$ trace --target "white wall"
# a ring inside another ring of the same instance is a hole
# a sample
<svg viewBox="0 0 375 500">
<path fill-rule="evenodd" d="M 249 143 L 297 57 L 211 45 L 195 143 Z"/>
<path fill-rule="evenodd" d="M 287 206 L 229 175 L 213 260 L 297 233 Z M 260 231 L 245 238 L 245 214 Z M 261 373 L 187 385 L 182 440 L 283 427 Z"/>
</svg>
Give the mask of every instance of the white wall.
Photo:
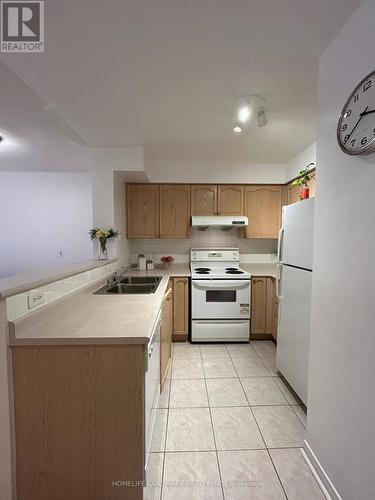
<svg viewBox="0 0 375 500">
<path fill-rule="evenodd" d="M 151 182 L 214 183 L 285 183 L 285 164 L 244 164 L 222 163 L 194 162 L 172 161 L 165 162 L 157 161 L 152 162 L 146 161 L 145 166 L 145 172 Z"/>
<path fill-rule="evenodd" d="M 34 269 L 88 260 L 92 258 L 92 243 L 87 233 L 92 225 L 92 190 L 91 173 L 9 172 L 1 171 L 0 176 L 0 225 L 2 235 L 0 249 L 0 277 L 26 272 Z"/>
<path fill-rule="evenodd" d="M 365 157 L 351 157 L 341 152 L 336 142 L 336 127 L 339 114 L 347 98 L 358 82 L 374 68 L 375 33 L 374 29 L 375 5 L 374 0 L 365 0 L 352 16 L 321 58 L 319 92 L 319 115 L 317 151 L 319 195 L 316 199 L 311 343 L 310 348 L 309 397 L 307 442 L 343 499 L 370 500 L 375 496 L 375 439 L 374 426 L 375 404 L 375 340 L 374 317 L 375 295 L 375 154 Z"/>
<path fill-rule="evenodd" d="M 285 182 L 289 181 L 296 177 L 302 169 L 303 169 L 312 162 L 316 164 L 316 142 L 315 142 L 304 149 L 298 154 L 286 162 L 285 169 Z"/>
</svg>

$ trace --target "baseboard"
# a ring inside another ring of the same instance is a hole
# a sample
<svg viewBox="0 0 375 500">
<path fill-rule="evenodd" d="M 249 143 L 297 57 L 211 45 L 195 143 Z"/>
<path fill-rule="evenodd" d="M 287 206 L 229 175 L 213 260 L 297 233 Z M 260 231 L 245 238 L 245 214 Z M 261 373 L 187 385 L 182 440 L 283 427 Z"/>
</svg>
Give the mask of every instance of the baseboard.
<svg viewBox="0 0 375 500">
<path fill-rule="evenodd" d="M 342 500 L 342 498 L 339 494 L 332 482 L 317 458 L 315 454 L 306 440 L 304 440 L 304 446 L 301 451 L 313 474 L 318 483 L 327 499 L 328 500 Z"/>
</svg>

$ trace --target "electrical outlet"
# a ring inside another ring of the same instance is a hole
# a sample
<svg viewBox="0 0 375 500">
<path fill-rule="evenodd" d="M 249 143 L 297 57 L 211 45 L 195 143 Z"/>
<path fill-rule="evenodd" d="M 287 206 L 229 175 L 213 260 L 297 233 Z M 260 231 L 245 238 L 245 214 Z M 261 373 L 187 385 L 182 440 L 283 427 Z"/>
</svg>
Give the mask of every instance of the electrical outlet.
<svg viewBox="0 0 375 500">
<path fill-rule="evenodd" d="M 29 309 L 31 309 L 43 303 L 44 303 L 45 297 L 44 292 L 39 290 L 35 290 L 28 293 L 28 305 Z"/>
</svg>

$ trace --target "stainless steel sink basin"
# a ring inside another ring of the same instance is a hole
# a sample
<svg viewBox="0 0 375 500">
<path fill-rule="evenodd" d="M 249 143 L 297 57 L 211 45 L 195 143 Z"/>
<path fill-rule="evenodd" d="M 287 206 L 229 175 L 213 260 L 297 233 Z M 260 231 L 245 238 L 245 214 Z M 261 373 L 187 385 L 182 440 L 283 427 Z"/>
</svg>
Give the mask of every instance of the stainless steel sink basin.
<svg viewBox="0 0 375 500">
<path fill-rule="evenodd" d="M 161 281 L 161 277 L 157 277 L 137 276 L 128 276 L 130 277 L 121 278 L 118 283 L 125 284 L 155 284 L 160 282 Z"/>
<path fill-rule="evenodd" d="M 159 285 L 162 278 L 160 277 L 126 277 L 121 279 L 117 282 L 109 285 L 107 285 L 94 292 L 94 294 L 150 294 L 155 293 Z"/>
</svg>

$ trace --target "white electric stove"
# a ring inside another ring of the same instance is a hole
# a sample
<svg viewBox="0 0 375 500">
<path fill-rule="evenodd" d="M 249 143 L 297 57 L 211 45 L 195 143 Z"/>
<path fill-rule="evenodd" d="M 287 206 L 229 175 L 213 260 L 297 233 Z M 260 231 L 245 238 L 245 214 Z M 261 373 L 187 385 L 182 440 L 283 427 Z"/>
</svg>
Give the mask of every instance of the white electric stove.
<svg viewBox="0 0 375 500">
<path fill-rule="evenodd" d="M 192 276 L 191 284 L 192 310 L 192 342 L 243 342 L 249 340 L 250 334 L 251 275 L 239 267 L 240 254 L 238 248 L 192 248 L 190 254 L 190 264 Z"/>
</svg>

